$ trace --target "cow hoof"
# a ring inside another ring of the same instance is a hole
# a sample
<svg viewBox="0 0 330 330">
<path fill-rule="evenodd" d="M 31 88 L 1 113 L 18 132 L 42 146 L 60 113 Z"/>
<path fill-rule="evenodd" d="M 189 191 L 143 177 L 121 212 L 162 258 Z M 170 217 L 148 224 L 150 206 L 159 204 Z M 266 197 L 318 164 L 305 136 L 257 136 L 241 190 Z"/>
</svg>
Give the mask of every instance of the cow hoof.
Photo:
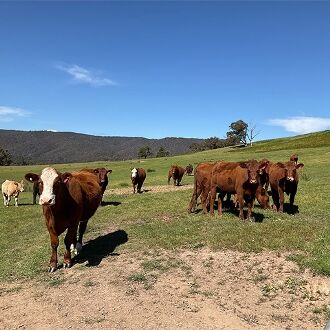
<svg viewBox="0 0 330 330">
<path fill-rule="evenodd" d="M 56 267 L 51 267 L 51 265 L 48 269 L 48 272 L 51 273 L 55 272 L 56 271 Z"/>
<path fill-rule="evenodd" d="M 64 262 L 63 266 L 64 268 L 68 268 L 72 267 L 72 263 L 70 262 Z"/>
</svg>

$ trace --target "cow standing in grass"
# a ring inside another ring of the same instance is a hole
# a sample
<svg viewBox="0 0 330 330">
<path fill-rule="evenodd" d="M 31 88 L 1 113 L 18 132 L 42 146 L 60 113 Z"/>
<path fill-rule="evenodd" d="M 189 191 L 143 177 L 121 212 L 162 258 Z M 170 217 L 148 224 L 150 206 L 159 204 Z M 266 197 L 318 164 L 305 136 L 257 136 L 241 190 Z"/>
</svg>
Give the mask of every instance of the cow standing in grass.
<svg viewBox="0 0 330 330">
<path fill-rule="evenodd" d="M 193 166 L 190 164 L 186 166 L 186 174 L 188 175 L 192 175 L 193 171 Z"/>
<path fill-rule="evenodd" d="M 243 162 L 218 162 L 213 166 L 211 182 L 210 201 L 210 214 L 214 216 L 214 203 L 217 191 L 219 191 L 218 204 L 218 212 L 221 217 L 222 213 L 222 200 L 227 193 L 232 194 L 236 194 L 239 207 L 239 215 L 240 219 L 244 220 L 243 206 L 244 208 L 244 200 L 248 207 L 247 220 L 251 218 L 255 198 L 257 190 L 260 184 L 259 171 L 267 166 L 268 162 L 262 162 L 260 163 L 254 160 Z"/>
<path fill-rule="evenodd" d="M 289 161 L 287 162 L 280 162 L 270 165 L 269 172 L 269 180 L 271 188 L 272 194 L 272 198 L 274 203 L 273 207 L 274 211 L 283 212 L 284 200 L 284 192 L 290 196 L 290 210 L 292 211 L 294 203 L 295 195 L 296 195 L 299 178 L 297 170 L 303 168 L 304 164 L 296 164 L 295 161 Z"/>
<path fill-rule="evenodd" d="M 64 267 L 69 267 L 72 265 L 71 252 L 81 251 L 83 235 L 86 229 L 88 221 L 96 211 L 102 199 L 102 192 L 97 178 L 95 174 L 82 171 L 69 173 L 67 172 L 62 174 L 53 168 L 47 167 L 42 170 L 41 175 L 29 173 L 28 180 L 38 183 L 40 195 L 39 204 L 42 205 L 44 216 L 50 237 L 52 252 L 49 264 L 49 271 L 52 272 L 56 270 L 58 261 L 57 251 L 59 243 L 59 235 L 68 230 L 64 239 L 65 246 L 64 261 Z M 77 241 L 77 234 L 79 226 L 79 236 Z"/>
<path fill-rule="evenodd" d="M 181 167 L 177 165 L 172 165 L 169 170 L 168 175 L 168 184 L 170 184 L 170 180 L 172 177 L 173 181 L 173 185 L 179 186 L 181 182 L 183 176 L 185 172 L 185 168 Z"/>
<path fill-rule="evenodd" d="M 33 198 L 33 205 L 37 204 L 36 203 L 36 200 L 37 196 L 40 196 L 39 192 L 39 188 L 38 183 L 37 181 L 33 182 L 32 179 L 31 174 L 33 173 L 28 173 L 25 175 L 25 179 L 28 181 L 32 182 L 33 184 L 32 190 Z"/>
<path fill-rule="evenodd" d="M 15 201 L 15 206 L 18 207 L 18 199 L 19 193 L 24 191 L 24 181 L 18 182 L 14 181 L 6 180 L 2 183 L 2 193 L 4 201 L 4 206 L 9 206 L 9 203 L 11 199 L 11 197 L 14 197 Z"/>
<path fill-rule="evenodd" d="M 144 169 L 142 168 L 133 168 L 131 171 L 131 179 L 133 187 L 133 193 L 135 194 L 137 187 L 137 192 L 140 193 L 141 193 L 141 189 L 146 177 L 146 173 Z"/>
</svg>

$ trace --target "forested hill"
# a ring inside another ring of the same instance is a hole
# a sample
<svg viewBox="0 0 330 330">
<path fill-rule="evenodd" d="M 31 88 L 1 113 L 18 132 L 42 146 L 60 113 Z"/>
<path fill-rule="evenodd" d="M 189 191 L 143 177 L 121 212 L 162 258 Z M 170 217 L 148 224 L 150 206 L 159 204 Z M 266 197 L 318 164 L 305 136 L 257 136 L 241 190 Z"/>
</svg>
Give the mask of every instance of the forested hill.
<svg viewBox="0 0 330 330">
<path fill-rule="evenodd" d="M 103 160 L 124 160 L 138 158 L 138 152 L 141 147 L 149 146 L 155 157 L 161 147 L 168 151 L 170 155 L 182 154 L 189 152 L 190 145 L 195 142 L 200 142 L 203 140 L 191 138 L 176 138 L 172 137 L 160 139 L 149 139 L 141 137 L 109 137 L 97 136 L 68 132 L 30 131 L 0 130 L 0 148 L 8 150 L 12 157 L 14 163 L 19 164 L 25 163 L 32 164 L 47 164 L 60 163 L 85 162 Z"/>
</svg>

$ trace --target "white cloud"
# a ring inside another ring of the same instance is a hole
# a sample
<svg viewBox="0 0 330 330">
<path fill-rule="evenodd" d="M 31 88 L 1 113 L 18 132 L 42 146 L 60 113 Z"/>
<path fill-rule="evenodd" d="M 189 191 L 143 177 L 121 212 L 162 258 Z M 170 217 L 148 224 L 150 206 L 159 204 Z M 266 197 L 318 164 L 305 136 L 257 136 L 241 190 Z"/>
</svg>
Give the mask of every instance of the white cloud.
<svg viewBox="0 0 330 330">
<path fill-rule="evenodd" d="M 1 106 L 0 107 L 0 121 L 5 122 L 9 122 L 14 120 L 20 117 L 26 117 L 30 115 L 30 113 L 22 109 L 13 107 Z"/>
<path fill-rule="evenodd" d="M 81 83 L 86 83 L 91 85 L 95 87 L 110 86 L 112 86 L 119 85 L 115 82 L 105 77 L 102 77 L 100 73 L 84 68 L 75 64 L 73 65 L 62 64 L 58 64 L 57 63 L 56 68 L 67 73 L 68 74 L 72 77 L 73 81 Z"/>
<path fill-rule="evenodd" d="M 287 131 L 296 133 L 300 134 L 304 134 L 328 129 L 330 128 L 330 118 L 308 117 L 300 116 L 295 117 L 291 117 L 284 119 L 270 119 L 269 122 L 270 125 L 279 126 L 283 127 Z"/>
</svg>

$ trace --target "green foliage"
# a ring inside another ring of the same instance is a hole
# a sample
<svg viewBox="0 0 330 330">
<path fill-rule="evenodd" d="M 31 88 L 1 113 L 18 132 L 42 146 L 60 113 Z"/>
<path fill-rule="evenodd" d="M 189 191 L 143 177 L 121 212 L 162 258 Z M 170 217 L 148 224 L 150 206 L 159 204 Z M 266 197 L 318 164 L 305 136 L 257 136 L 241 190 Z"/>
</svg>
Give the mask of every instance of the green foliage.
<svg viewBox="0 0 330 330">
<path fill-rule="evenodd" d="M 231 130 L 227 132 L 227 138 L 230 138 L 237 143 L 239 143 L 239 142 L 245 145 L 246 145 L 247 141 L 247 136 L 248 124 L 246 123 L 242 120 L 238 120 L 238 121 L 231 123 L 229 127 L 230 129 Z"/>
<path fill-rule="evenodd" d="M 147 159 L 145 158 L 152 156 L 153 153 L 152 152 L 150 147 L 148 146 L 143 146 L 145 147 L 141 147 L 138 152 L 138 158 L 143 158 Z"/>
<path fill-rule="evenodd" d="M 11 164 L 12 162 L 12 157 L 8 151 L 9 150 L 5 150 L 0 147 L 0 166 L 7 166 Z"/>
<path fill-rule="evenodd" d="M 157 158 L 162 157 L 166 157 L 170 155 L 171 154 L 162 147 L 160 147 L 156 155 Z"/>
</svg>

